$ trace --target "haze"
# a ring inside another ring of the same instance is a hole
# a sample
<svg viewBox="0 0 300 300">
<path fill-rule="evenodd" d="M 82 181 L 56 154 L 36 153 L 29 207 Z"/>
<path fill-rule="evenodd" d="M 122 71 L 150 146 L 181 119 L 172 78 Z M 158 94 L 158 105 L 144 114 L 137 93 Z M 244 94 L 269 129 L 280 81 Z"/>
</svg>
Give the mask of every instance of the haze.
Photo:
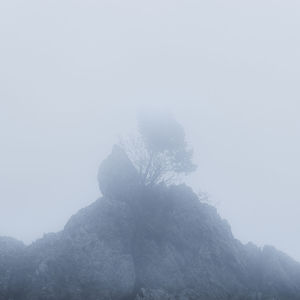
<svg viewBox="0 0 300 300">
<path fill-rule="evenodd" d="M 13 0 L 0 2 L 0 141 L 0 235 L 11 236 L 29 243 L 48 232 L 61 230 L 71 215 L 100 197 L 96 177 L 98 167 L 120 135 L 134 130 L 136 110 L 149 106 L 170 110 L 184 127 L 190 144 L 194 148 L 198 171 L 186 180 L 194 189 L 208 192 L 222 217 L 228 220 L 235 236 L 245 243 L 251 241 L 258 245 L 271 244 L 300 261 L 300 199 L 299 183 L 300 153 L 299 131 L 300 5 L 298 1 L 104 1 L 56 1 Z"/>
</svg>

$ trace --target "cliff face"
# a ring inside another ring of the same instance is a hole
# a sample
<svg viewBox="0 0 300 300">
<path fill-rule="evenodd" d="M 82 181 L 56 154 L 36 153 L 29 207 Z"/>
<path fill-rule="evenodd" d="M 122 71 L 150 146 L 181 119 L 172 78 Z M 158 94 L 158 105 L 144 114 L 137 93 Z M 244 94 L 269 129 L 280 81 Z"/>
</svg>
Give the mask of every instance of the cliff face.
<svg viewBox="0 0 300 300">
<path fill-rule="evenodd" d="M 201 203 L 191 189 L 184 185 L 166 187 L 162 185 L 149 189 L 141 187 L 138 176 L 124 152 L 116 147 L 106 161 L 101 165 L 98 178 L 103 197 L 88 207 L 81 210 L 69 220 L 62 232 L 48 235 L 27 247 L 16 241 L 6 238 L 0 239 L 0 299 L 11 300 L 41 300 L 45 299 L 70 300 L 125 299 L 123 300 L 160 299 L 206 299 L 300 299 L 300 265 L 287 256 L 271 247 L 266 247 L 262 250 L 251 244 L 245 246 L 233 237 L 228 223 L 220 218 L 214 208 L 206 204 Z"/>
</svg>

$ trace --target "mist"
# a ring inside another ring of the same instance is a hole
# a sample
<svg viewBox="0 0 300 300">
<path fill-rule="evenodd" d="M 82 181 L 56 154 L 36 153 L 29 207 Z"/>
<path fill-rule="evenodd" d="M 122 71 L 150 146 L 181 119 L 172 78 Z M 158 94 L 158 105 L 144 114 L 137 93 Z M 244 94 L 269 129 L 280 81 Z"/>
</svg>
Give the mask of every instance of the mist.
<svg viewBox="0 0 300 300">
<path fill-rule="evenodd" d="M 60 231 L 71 216 L 100 197 L 96 176 L 99 164 L 109 153 L 120 135 L 125 135 L 135 130 L 137 112 L 148 107 L 170 111 L 184 127 L 189 144 L 193 148 L 198 170 L 185 180 L 196 191 L 206 191 L 222 217 L 228 220 L 236 237 L 245 243 L 251 241 L 260 246 L 271 244 L 300 261 L 300 244 L 298 238 L 300 230 L 300 214 L 298 173 L 300 168 L 299 117 L 299 77 L 300 63 L 299 50 L 300 3 L 296 1 L 207 1 L 85 1 L 16 1 L 0 2 L 0 141 L 0 235 L 14 237 L 29 244 L 46 233 Z"/>
</svg>

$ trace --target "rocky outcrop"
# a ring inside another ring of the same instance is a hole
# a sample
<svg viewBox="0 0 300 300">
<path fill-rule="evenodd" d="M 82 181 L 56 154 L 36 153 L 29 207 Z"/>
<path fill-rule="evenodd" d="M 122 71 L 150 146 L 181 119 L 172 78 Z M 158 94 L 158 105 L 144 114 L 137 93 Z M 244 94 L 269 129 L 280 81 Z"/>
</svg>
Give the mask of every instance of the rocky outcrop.
<svg viewBox="0 0 300 300">
<path fill-rule="evenodd" d="M 191 189 L 184 185 L 170 186 L 160 185 L 150 188 L 143 187 L 140 183 L 137 173 L 122 149 L 115 147 L 111 155 L 100 167 L 98 177 L 103 196 L 91 205 L 81 210 L 69 220 L 63 231 L 55 234 L 49 234 L 27 247 L 15 240 L 4 238 L 0 239 L 0 299 L 7 300 L 84 300 L 143 300 L 157 300 L 168 299 L 172 300 L 263 299 L 300 299 L 300 265 L 284 254 L 271 247 L 266 247 L 262 250 L 251 244 L 243 245 L 233 237 L 228 223 L 220 218 L 215 208 L 201 202 Z"/>
<path fill-rule="evenodd" d="M 140 181 L 138 174 L 136 170 L 127 156 L 124 150 L 119 146 L 115 145 L 113 148 L 111 153 L 106 160 L 104 160 L 100 166 L 98 174 L 98 179 L 99 187 L 103 195 L 111 199 L 123 200 L 133 196 L 135 194 Z"/>
</svg>

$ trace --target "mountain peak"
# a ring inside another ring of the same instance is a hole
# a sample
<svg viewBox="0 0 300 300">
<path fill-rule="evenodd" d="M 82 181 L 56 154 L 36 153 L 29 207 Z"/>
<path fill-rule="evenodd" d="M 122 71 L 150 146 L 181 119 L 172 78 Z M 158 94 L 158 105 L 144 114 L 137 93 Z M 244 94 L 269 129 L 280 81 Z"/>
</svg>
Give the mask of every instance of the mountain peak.
<svg viewBox="0 0 300 300">
<path fill-rule="evenodd" d="M 164 299 L 198 300 L 237 299 L 300 299 L 300 265 L 273 247 L 265 247 L 262 251 L 253 244 L 244 245 L 234 238 L 228 223 L 219 216 L 215 208 L 207 204 L 201 203 L 196 194 L 186 185 L 169 185 L 161 184 L 148 187 L 142 185 L 137 172 L 124 151 L 116 145 L 109 156 L 100 166 L 98 175 L 99 185 L 103 196 L 89 206 L 81 210 L 69 220 L 63 231 L 55 234 L 49 234 L 27 247 L 11 238 L 0 238 L 0 299 L 25 300 L 55 299 L 59 300 L 72 299 L 76 300 L 113 299 L 119 300 Z"/>
</svg>

